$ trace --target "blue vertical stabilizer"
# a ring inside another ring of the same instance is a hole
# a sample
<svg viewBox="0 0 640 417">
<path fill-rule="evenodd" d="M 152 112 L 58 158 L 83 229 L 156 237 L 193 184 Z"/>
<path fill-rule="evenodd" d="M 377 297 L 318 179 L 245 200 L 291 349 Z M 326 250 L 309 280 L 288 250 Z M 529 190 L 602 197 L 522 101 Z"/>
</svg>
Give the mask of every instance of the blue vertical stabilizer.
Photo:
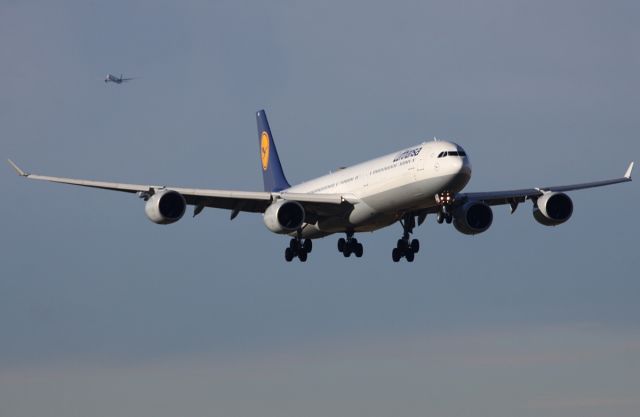
<svg viewBox="0 0 640 417">
<path fill-rule="evenodd" d="M 256 115 L 259 141 L 260 151 L 261 167 L 263 175 L 264 185 L 264 191 L 271 192 L 280 191 L 290 187 L 284 175 L 277 151 L 269 125 L 266 114 L 264 110 L 259 110 Z"/>
</svg>

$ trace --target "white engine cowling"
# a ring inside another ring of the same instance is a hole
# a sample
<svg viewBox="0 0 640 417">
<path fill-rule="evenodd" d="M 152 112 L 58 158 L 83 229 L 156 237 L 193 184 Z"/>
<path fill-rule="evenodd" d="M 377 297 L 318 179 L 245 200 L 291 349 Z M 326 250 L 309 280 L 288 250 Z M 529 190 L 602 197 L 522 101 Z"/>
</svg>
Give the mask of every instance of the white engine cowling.
<svg viewBox="0 0 640 417">
<path fill-rule="evenodd" d="M 453 213 L 453 224 L 456 229 L 463 234 L 472 235 L 478 234 L 484 232 L 491 226 L 493 218 L 492 210 L 488 205 L 481 202 L 469 202 L 456 208 Z"/>
<path fill-rule="evenodd" d="M 571 199 L 564 193 L 549 192 L 544 194 L 538 198 L 533 208 L 533 217 L 541 224 L 548 226 L 553 226 L 561 224 L 565 222 L 571 217 L 573 210 L 573 204 Z"/>
<path fill-rule="evenodd" d="M 275 233 L 284 234 L 290 233 L 299 229 L 305 220 L 305 211 L 301 204 L 295 201 L 278 200 L 267 208 L 263 216 L 264 223 L 269 230 Z"/>
<path fill-rule="evenodd" d="M 147 217 L 153 222 L 159 224 L 171 224 L 181 219 L 185 212 L 186 208 L 186 202 L 183 196 L 178 192 L 170 190 L 164 190 L 155 193 L 148 199 L 145 205 L 145 212 Z"/>
</svg>

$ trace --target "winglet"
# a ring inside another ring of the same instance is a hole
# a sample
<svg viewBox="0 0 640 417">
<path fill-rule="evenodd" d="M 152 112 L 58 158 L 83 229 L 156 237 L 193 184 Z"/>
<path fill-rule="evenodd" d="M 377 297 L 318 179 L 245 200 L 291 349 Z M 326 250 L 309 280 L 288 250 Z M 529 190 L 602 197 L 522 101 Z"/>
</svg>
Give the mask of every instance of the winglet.
<svg viewBox="0 0 640 417">
<path fill-rule="evenodd" d="M 9 163 L 14 169 L 18 174 L 18 175 L 23 177 L 27 177 L 29 174 L 25 172 L 16 165 L 12 160 L 8 159 L 7 160 Z"/>
<path fill-rule="evenodd" d="M 635 162 L 631 162 L 625 173 L 624 178 L 629 179 L 631 179 L 631 174 L 633 169 L 634 163 Z"/>
</svg>

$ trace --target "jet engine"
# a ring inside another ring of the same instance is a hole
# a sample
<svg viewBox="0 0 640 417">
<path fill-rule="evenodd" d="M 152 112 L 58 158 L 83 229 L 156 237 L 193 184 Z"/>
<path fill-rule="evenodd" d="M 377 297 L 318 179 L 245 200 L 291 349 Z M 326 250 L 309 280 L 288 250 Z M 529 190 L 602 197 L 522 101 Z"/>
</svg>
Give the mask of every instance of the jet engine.
<svg viewBox="0 0 640 417">
<path fill-rule="evenodd" d="M 156 193 L 149 197 L 145 205 L 145 212 L 147 217 L 153 222 L 159 224 L 171 224 L 181 219 L 185 212 L 186 208 L 186 202 L 183 196 L 178 192 L 170 190 L 163 190 Z"/>
<path fill-rule="evenodd" d="M 275 233 L 282 234 L 286 234 L 298 230 L 305 220 L 305 212 L 303 206 L 299 203 L 295 201 L 278 200 L 268 207 L 263 216 L 264 223 L 269 230 Z"/>
<path fill-rule="evenodd" d="M 480 202 L 468 202 L 456 208 L 453 212 L 453 224 L 456 229 L 463 234 L 472 235 L 484 232 L 491 226 L 493 218 L 492 210 L 487 204 Z"/>
<path fill-rule="evenodd" d="M 573 210 L 573 204 L 571 199 L 564 193 L 548 192 L 539 197 L 533 207 L 533 215 L 537 222 L 546 226 L 555 226 L 564 223 L 571 217 Z"/>
</svg>

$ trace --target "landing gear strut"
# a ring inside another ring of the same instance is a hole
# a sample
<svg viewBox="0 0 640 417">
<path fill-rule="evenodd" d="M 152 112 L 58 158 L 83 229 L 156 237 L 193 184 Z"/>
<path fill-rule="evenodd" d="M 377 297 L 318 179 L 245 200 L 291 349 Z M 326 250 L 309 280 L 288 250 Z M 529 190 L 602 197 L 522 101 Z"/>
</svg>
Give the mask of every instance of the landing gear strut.
<svg viewBox="0 0 640 417">
<path fill-rule="evenodd" d="M 446 221 L 447 224 L 451 224 L 453 217 L 451 210 L 452 204 L 454 203 L 455 199 L 454 195 L 449 191 L 445 191 L 435 195 L 435 199 L 440 209 L 438 212 L 436 217 L 437 223 L 441 224 Z"/>
<path fill-rule="evenodd" d="M 447 225 L 451 223 L 453 218 L 448 206 L 442 206 L 439 212 L 437 213 L 436 218 L 437 223 L 441 224 L 446 221 Z"/>
<path fill-rule="evenodd" d="M 285 250 L 285 260 L 290 263 L 294 257 L 298 257 L 301 262 L 306 262 L 308 254 L 312 251 L 312 239 L 306 239 L 303 241 L 299 236 L 291 239 L 289 246 Z"/>
<path fill-rule="evenodd" d="M 339 252 L 343 253 L 344 257 L 349 257 L 353 253 L 357 257 L 362 257 L 363 253 L 363 245 L 357 241 L 357 239 L 353 237 L 354 232 L 347 232 L 346 235 L 347 235 L 346 239 L 341 237 L 338 241 L 338 248 Z"/>
<path fill-rule="evenodd" d="M 408 262 L 414 262 L 415 253 L 419 252 L 420 244 L 418 240 L 416 239 L 411 240 L 410 236 L 415 226 L 415 217 L 407 213 L 400 222 L 403 228 L 403 237 L 397 241 L 397 246 L 392 251 L 392 260 L 397 263 L 402 257 L 406 258 Z"/>
</svg>

